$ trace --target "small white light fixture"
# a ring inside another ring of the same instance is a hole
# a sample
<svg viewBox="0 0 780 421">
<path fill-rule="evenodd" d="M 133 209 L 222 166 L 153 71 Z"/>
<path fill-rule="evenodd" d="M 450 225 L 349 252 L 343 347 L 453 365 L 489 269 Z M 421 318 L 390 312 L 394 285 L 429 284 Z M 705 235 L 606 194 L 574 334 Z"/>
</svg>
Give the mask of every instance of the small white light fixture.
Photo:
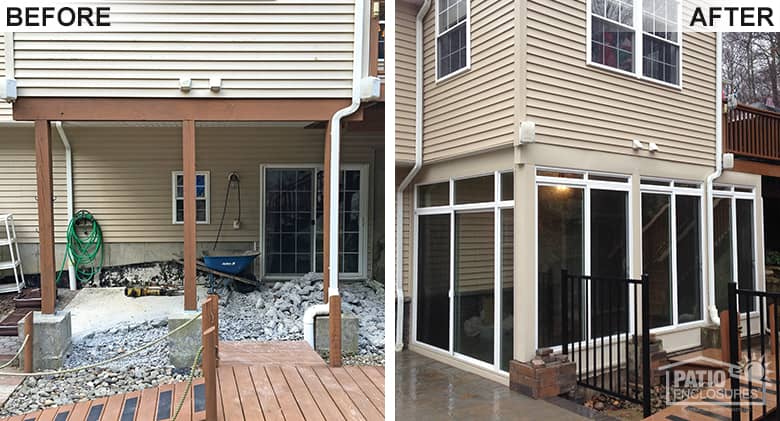
<svg viewBox="0 0 780 421">
<path fill-rule="evenodd" d="M 633 150 L 638 151 L 636 150 L 641 150 L 645 149 L 645 148 L 642 142 L 636 139 L 633 139 L 632 142 L 632 146 Z"/>
<path fill-rule="evenodd" d="M 377 77 L 372 76 L 368 76 L 361 79 L 359 87 L 360 89 L 360 96 L 363 101 L 374 101 L 378 100 L 381 96 L 381 80 Z"/>
<path fill-rule="evenodd" d="M 0 98 L 5 101 L 10 103 L 17 99 L 17 83 L 15 79 L 4 78 L 0 80 Z"/>
<path fill-rule="evenodd" d="M 733 169 L 735 164 L 734 159 L 734 154 L 732 153 L 727 153 L 723 154 L 723 161 L 722 165 L 724 169 Z"/>
<path fill-rule="evenodd" d="M 222 79 L 220 78 L 215 77 L 209 79 L 209 83 L 210 89 L 211 91 L 216 93 L 220 91 L 221 89 Z"/>
<path fill-rule="evenodd" d="M 190 78 L 183 77 L 179 79 L 180 89 L 183 92 L 188 92 L 191 90 L 192 86 L 192 79 Z"/>
<path fill-rule="evenodd" d="M 530 144 L 535 142 L 535 123 L 532 121 L 523 121 L 520 126 L 518 144 L 521 145 L 526 144 Z"/>
<path fill-rule="evenodd" d="M 653 142 L 652 141 L 649 145 L 648 150 L 651 152 L 655 152 L 659 151 L 659 148 L 657 144 Z"/>
</svg>

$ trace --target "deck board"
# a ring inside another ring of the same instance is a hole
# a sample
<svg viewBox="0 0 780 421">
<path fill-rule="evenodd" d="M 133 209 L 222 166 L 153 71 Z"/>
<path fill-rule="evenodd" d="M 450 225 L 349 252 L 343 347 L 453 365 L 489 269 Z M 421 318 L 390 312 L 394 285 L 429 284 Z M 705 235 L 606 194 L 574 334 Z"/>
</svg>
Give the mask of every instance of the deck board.
<svg viewBox="0 0 780 421">
<path fill-rule="evenodd" d="M 384 380 L 382 367 L 353 367 L 329 368 L 318 355 L 316 362 L 312 356 L 313 350 L 296 342 L 263 344 L 249 343 L 246 349 L 241 348 L 242 343 L 228 343 L 226 359 L 222 359 L 222 344 L 220 348 L 221 363 L 217 373 L 218 413 L 219 420 L 234 421 L 307 421 L 380 420 L 384 418 Z M 171 419 L 182 396 L 187 392 L 185 400 L 177 421 L 203 421 L 205 417 L 203 378 L 195 378 L 189 391 L 186 381 L 74 404 L 6 418 L 0 421 L 163 421 Z M 260 351 L 254 357 L 247 349 Z M 300 354 L 301 364 L 293 363 Z"/>
</svg>

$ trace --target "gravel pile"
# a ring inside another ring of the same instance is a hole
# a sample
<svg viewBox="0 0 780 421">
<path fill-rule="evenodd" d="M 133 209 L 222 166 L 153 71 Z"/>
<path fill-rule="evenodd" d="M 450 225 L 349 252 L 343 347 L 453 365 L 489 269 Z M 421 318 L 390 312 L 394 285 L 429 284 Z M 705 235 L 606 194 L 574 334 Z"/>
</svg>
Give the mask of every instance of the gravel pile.
<svg viewBox="0 0 780 421">
<path fill-rule="evenodd" d="M 165 335 L 167 331 L 167 320 L 156 320 L 143 323 L 117 326 L 107 330 L 88 334 L 72 344 L 71 350 L 65 359 L 65 368 L 71 368 L 96 363 L 139 347 Z M 130 366 L 144 368 L 164 367 L 168 365 L 168 352 L 167 341 L 163 341 L 150 348 L 102 367 L 120 369 Z"/>
</svg>

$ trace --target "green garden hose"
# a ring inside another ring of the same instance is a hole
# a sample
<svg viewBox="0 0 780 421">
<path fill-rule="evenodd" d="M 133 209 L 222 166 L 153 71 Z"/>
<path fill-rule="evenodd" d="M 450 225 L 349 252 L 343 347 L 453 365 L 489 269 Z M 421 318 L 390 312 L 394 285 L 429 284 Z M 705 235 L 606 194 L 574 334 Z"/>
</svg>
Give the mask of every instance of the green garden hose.
<svg viewBox="0 0 780 421">
<path fill-rule="evenodd" d="M 65 255 L 59 272 L 57 277 L 56 284 L 59 285 L 59 280 L 63 273 L 67 260 L 70 259 L 76 272 L 76 278 L 79 284 L 82 285 L 88 282 L 101 270 L 104 259 L 102 231 L 99 224 L 92 214 L 86 210 L 78 210 L 69 223 L 66 235 L 66 246 Z M 79 235 L 77 229 L 81 229 L 85 225 L 91 225 L 91 229 L 84 231 L 84 236 Z"/>
</svg>

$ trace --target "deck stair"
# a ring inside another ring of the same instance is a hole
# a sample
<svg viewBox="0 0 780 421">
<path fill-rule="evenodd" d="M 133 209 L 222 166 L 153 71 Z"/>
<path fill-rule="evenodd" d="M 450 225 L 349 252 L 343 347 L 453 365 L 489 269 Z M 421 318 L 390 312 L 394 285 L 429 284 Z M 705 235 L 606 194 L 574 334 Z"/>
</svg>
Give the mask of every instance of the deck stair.
<svg viewBox="0 0 780 421">
<path fill-rule="evenodd" d="M 0 225 L 4 230 L 4 235 L 0 236 L 0 271 L 13 271 L 14 283 L 4 283 L 0 284 L 0 293 L 14 292 L 20 292 L 25 284 L 24 276 L 15 228 L 13 214 L 2 214 L 0 217 Z"/>
<path fill-rule="evenodd" d="M 29 311 L 41 311 L 41 292 L 39 288 L 24 289 L 14 298 L 15 310 L 9 314 L 6 318 L 0 321 L 0 336 L 18 336 L 18 330 L 17 324 Z"/>
</svg>

